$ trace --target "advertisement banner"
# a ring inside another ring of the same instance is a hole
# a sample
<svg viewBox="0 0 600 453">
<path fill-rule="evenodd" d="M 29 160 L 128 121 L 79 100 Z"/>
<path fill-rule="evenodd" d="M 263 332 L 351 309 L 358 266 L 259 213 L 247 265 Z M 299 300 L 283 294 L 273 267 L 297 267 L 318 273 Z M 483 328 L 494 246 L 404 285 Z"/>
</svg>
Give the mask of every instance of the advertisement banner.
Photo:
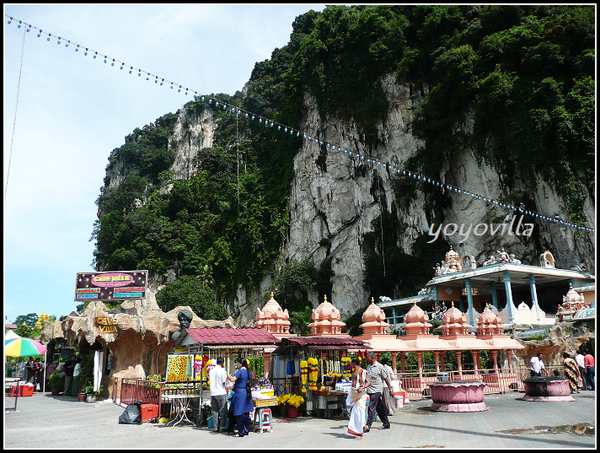
<svg viewBox="0 0 600 453">
<path fill-rule="evenodd" d="M 77 273 L 75 300 L 79 302 L 90 300 L 111 301 L 115 300 L 146 299 L 147 281 L 147 270 L 136 271 L 119 271 L 97 272 L 85 272 Z"/>
</svg>

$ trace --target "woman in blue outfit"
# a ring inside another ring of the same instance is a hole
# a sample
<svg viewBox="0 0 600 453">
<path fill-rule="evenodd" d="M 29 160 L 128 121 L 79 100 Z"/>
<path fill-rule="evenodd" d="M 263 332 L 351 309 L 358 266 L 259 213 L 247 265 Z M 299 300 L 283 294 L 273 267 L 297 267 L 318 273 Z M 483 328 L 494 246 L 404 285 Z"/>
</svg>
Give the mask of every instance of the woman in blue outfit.
<svg viewBox="0 0 600 453">
<path fill-rule="evenodd" d="M 249 434 L 250 411 L 254 410 L 251 392 L 249 389 L 250 374 L 248 370 L 248 362 L 239 358 L 237 360 L 238 370 L 234 376 L 229 376 L 229 379 L 234 382 L 234 395 L 232 401 L 233 415 L 236 419 L 238 431 L 233 437 L 242 437 Z"/>
</svg>

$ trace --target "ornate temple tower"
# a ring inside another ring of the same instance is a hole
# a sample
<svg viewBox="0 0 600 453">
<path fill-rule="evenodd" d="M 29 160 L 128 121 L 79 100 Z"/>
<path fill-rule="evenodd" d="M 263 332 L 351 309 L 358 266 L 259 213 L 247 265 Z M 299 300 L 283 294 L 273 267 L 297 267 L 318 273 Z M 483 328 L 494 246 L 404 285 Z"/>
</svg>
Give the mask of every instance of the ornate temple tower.
<svg viewBox="0 0 600 453">
<path fill-rule="evenodd" d="M 278 338 L 288 337 L 297 336 L 289 332 L 290 326 L 288 309 L 283 310 L 279 303 L 274 298 L 273 293 L 271 293 L 271 297 L 262 310 L 257 307 L 256 322 L 256 327 L 266 328 L 269 333 Z"/>
<path fill-rule="evenodd" d="M 342 333 L 341 330 L 346 325 L 341 320 L 340 312 L 328 301 L 326 295 L 323 302 L 317 308 L 312 310 L 312 316 L 313 322 L 308 325 L 311 329 L 311 336 L 350 336 L 346 333 Z"/>
</svg>

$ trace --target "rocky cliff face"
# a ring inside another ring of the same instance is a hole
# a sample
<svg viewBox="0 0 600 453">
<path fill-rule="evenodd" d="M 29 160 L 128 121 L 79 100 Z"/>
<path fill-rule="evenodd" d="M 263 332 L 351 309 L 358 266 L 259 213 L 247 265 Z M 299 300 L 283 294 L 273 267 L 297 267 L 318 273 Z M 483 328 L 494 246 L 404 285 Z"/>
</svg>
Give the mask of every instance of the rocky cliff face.
<svg viewBox="0 0 600 453">
<path fill-rule="evenodd" d="M 317 267 L 329 258 L 334 274 L 331 301 L 345 318 L 364 305 L 372 297 L 363 290 L 365 234 L 372 231 L 372 223 L 383 211 L 396 212 L 407 228 L 398 245 L 408 254 L 416 237 L 427 233 L 431 226 L 427 220 L 424 193 L 418 190 L 407 206 L 396 201 L 392 186 L 393 180 L 402 177 L 379 165 L 368 164 L 367 159 L 392 165 L 394 169 L 403 169 L 407 160 L 417 151 L 420 143 L 409 131 L 408 125 L 423 94 L 412 93 L 409 87 L 396 84 L 391 75 L 383 81 L 390 107 L 385 124 L 379 124 L 377 142 L 367 144 L 353 123 L 320 116 L 314 100 L 307 93 L 304 103 L 304 121 L 299 128 L 315 139 L 305 142 L 294 160 L 295 177 L 291 186 L 289 235 L 282 251 L 282 261 L 312 259 Z M 593 273 L 594 259 L 593 234 L 582 234 L 576 239 L 575 230 L 539 220 L 533 224 L 534 231 L 530 237 L 504 234 L 470 235 L 463 243 L 457 234 L 445 238 L 460 254 L 468 252 L 475 256 L 480 265 L 492 252 L 502 247 L 526 264 L 539 264 L 539 254 L 549 249 L 555 257 L 556 267 L 568 269 L 586 259 Z M 441 182 L 496 200 L 515 192 L 527 193 L 541 215 L 565 217 L 565 204 L 549 184 L 540 179 L 536 189 L 532 190 L 516 175 L 506 176 L 479 159 L 466 147 L 460 154 L 447 161 L 441 175 Z M 217 126 L 209 108 L 201 114 L 191 114 L 182 109 L 171 143 L 177 146 L 177 157 L 171 169 L 179 179 L 192 175 L 194 157 L 200 149 L 213 146 Z M 500 223 L 509 211 L 460 194 L 451 194 L 451 204 L 444 209 L 444 224 L 469 225 Z M 242 326 L 251 324 L 270 281 L 266 279 L 257 292 L 248 293 L 240 286 L 234 302 L 240 313 L 237 320 Z M 352 153 L 352 157 L 337 151 L 324 151 L 315 140 L 333 144 Z M 588 200 L 585 211 L 591 225 L 595 223 L 595 209 L 593 200 Z M 321 302 L 314 293 L 311 297 L 314 307 Z M 465 123 L 464 128 L 468 133 L 470 125 Z"/>
</svg>

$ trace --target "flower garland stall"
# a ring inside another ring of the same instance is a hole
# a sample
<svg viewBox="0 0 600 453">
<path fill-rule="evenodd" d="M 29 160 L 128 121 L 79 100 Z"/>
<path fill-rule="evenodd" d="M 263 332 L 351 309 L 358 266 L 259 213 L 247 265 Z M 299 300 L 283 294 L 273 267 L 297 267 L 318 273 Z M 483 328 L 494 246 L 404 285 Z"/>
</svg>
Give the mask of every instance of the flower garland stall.
<svg viewBox="0 0 600 453">
<path fill-rule="evenodd" d="M 346 397 L 351 384 L 350 357 L 352 352 L 369 349 L 362 341 L 349 337 L 327 338 L 309 337 L 282 338 L 281 343 L 272 355 L 270 375 L 274 384 L 280 381 L 291 385 L 287 387 L 282 384 L 276 386 L 279 404 L 294 406 L 288 401 L 300 401 L 293 396 L 301 395 L 302 401 L 299 405 L 299 412 L 312 416 L 329 417 L 344 410 Z M 300 372 L 294 380 L 290 380 L 287 364 L 293 359 Z M 290 412 L 283 409 L 282 415 Z"/>
</svg>

